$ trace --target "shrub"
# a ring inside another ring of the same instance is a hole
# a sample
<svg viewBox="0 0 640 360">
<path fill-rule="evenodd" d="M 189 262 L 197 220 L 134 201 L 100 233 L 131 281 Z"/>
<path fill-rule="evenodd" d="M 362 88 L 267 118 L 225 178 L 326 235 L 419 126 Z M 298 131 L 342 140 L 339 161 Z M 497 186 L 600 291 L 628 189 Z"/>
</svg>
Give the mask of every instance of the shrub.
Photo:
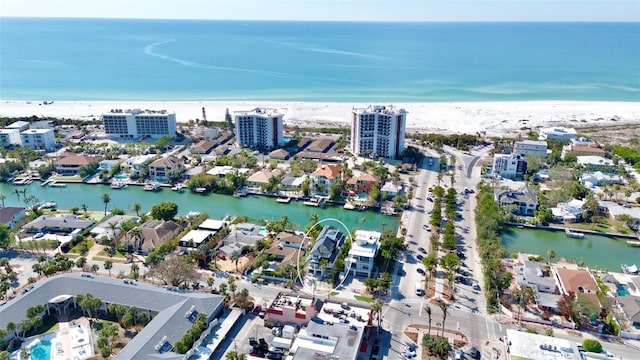
<svg viewBox="0 0 640 360">
<path fill-rule="evenodd" d="M 588 339 L 583 341 L 583 350 L 585 351 L 597 353 L 601 353 L 603 349 L 601 344 L 598 340 L 592 339 Z"/>
</svg>

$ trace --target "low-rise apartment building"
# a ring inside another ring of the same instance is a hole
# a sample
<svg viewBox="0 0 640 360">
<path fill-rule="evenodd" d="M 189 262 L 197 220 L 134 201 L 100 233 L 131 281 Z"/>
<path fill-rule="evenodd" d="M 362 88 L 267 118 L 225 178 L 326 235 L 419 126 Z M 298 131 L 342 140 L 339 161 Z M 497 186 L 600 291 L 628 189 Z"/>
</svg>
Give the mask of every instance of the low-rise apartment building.
<svg viewBox="0 0 640 360">
<path fill-rule="evenodd" d="M 349 274 L 356 276 L 367 277 L 371 277 L 373 269 L 374 269 L 376 256 L 379 248 L 381 236 L 381 232 L 358 230 L 355 233 L 354 238 L 345 263 L 345 271 Z"/>
<path fill-rule="evenodd" d="M 52 129 L 29 129 L 21 132 L 21 140 L 22 146 L 30 147 L 37 150 L 42 150 L 51 151 L 55 149 L 56 144 L 54 132 Z"/>
</svg>

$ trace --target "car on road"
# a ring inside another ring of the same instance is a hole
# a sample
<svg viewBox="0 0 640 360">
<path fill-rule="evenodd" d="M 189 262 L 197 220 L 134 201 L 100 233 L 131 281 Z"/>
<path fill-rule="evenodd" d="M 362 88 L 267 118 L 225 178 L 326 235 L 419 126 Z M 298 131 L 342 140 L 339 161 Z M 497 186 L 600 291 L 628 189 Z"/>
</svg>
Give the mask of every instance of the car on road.
<svg viewBox="0 0 640 360">
<path fill-rule="evenodd" d="M 425 274 L 425 270 L 419 267 L 417 268 L 417 272 L 423 275 Z"/>
<path fill-rule="evenodd" d="M 421 260 L 425 257 L 421 254 L 417 254 L 417 256 L 416 256 L 418 260 L 423 261 Z"/>
<path fill-rule="evenodd" d="M 425 254 L 427 253 L 425 249 L 423 247 L 419 247 L 418 250 L 420 252 L 424 254 Z"/>
<path fill-rule="evenodd" d="M 39 232 L 35 234 L 33 238 L 35 239 L 39 239 L 43 237 L 46 234 L 42 232 Z"/>
<path fill-rule="evenodd" d="M 475 283 L 474 283 L 472 287 L 473 287 L 473 290 L 480 291 L 481 289 L 481 288 L 477 282 Z"/>
<path fill-rule="evenodd" d="M 402 352 L 402 355 L 404 359 L 412 359 L 416 357 L 416 352 L 414 351 L 407 352 L 406 350 Z"/>
<path fill-rule="evenodd" d="M 427 225 L 426 224 L 422 226 L 423 230 L 425 230 L 430 232 L 431 230 L 431 228 Z"/>
</svg>

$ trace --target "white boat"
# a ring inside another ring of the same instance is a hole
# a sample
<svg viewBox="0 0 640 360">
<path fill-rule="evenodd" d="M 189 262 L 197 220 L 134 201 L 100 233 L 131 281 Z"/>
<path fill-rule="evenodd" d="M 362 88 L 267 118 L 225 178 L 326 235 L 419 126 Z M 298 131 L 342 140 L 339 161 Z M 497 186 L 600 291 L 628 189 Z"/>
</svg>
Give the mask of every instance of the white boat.
<svg viewBox="0 0 640 360">
<path fill-rule="evenodd" d="M 626 265 L 624 263 L 621 267 L 621 269 L 625 274 L 636 275 L 640 273 L 639 269 L 638 268 L 635 264 L 631 265 Z"/>
<path fill-rule="evenodd" d="M 38 203 L 36 207 L 39 209 L 50 209 L 55 208 L 57 207 L 57 203 L 54 201 L 48 201 L 39 204 Z"/>
<path fill-rule="evenodd" d="M 149 183 L 145 184 L 144 189 L 146 191 L 156 191 L 160 190 L 160 184 L 153 182 L 151 183 Z"/>
<path fill-rule="evenodd" d="M 566 228 L 565 231 L 566 235 L 573 238 L 584 238 L 584 233 L 583 233 L 576 231 L 573 230 L 569 228 Z"/>
<path fill-rule="evenodd" d="M 121 189 L 127 187 L 127 185 L 125 182 L 121 181 L 112 181 L 111 185 L 109 186 L 113 189 Z"/>
<path fill-rule="evenodd" d="M 291 200 L 291 198 L 289 197 L 279 197 L 275 200 L 279 203 L 285 203 L 285 204 L 290 202 Z"/>
<path fill-rule="evenodd" d="M 185 189 L 187 185 L 180 183 L 178 184 L 177 184 L 172 187 L 171 188 L 172 191 L 181 191 Z"/>
<path fill-rule="evenodd" d="M 309 206 L 319 207 L 323 205 L 325 201 L 324 198 L 312 198 L 306 201 L 303 201 L 303 204 Z"/>
<path fill-rule="evenodd" d="M 356 206 L 349 202 L 347 202 L 343 207 L 344 209 L 349 210 L 355 210 L 356 208 Z"/>
<path fill-rule="evenodd" d="M 15 178 L 12 183 L 15 185 L 27 185 L 31 183 L 32 181 L 33 180 L 29 177 L 24 177 L 26 178 Z"/>
<path fill-rule="evenodd" d="M 197 193 L 203 193 L 207 191 L 207 189 L 203 187 L 198 187 L 193 190 Z"/>
<path fill-rule="evenodd" d="M 65 183 L 61 183 L 53 182 L 48 185 L 51 187 L 66 187 L 66 184 Z"/>
</svg>

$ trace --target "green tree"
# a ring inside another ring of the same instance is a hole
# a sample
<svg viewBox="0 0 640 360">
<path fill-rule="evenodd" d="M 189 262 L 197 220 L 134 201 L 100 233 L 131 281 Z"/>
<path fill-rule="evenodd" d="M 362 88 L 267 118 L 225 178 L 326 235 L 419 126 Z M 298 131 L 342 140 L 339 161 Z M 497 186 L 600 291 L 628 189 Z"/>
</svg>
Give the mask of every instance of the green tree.
<svg viewBox="0 0 640 360">
<path fill-rule="evenodd" d="M 7 248 L 10 246 L 11 242 L 9 234 L 9 230 L 5 224 L 0 223 L 0 248 Z"/>
<path fill-rule="evenodd" d="M 102 201 L 104 204 L 104 214 L 106 217 L 108 203 L 111 201 L 110 197 L 107 193 L 103 193 L 102 197 Z"/>
<path fill-rule="evenodd" d="M 106 271 L 107 270 L 109 274 L 109 277 L 111 277 L 111 270 L 113 267 L 113 261 L 109 260 L 105 260 L 103 265 Z"/>
<path fill-rule="evenodd" d="M 443 301 L 441 301 L 440 303 L 439 301 L 439 306 L 443 313 L 442 332 L 442 337 L 444 337 L 444 334 L 445 324 L 448 312 L 447 304 Z"/>
<path fill-rule="evenodd" d="M 549 262 L 553 262 L 553 260 L 556 256 L 556 254 L 554 250 L 553 249 L 549 249 L 547 252 L 547 257 L 549 260 Z"/>
<path fill-rule="evenodd" d="M 583 349 L 584 351 L 588 352 L 601 353 L 603 349 L 601 344 L 598 340 L 592 339 L 587 339 L 582 342 Z"/>
<path fill-rule="evenodd" d="M 142 208 L 141 204 L 137 202 L 136 202 L 132 204 L 132 209 L 136 214 L 136 216 L 140 216 L 139 213 Z"/>
<path fill-rule="evenodd" d="M 428 305 L 427 304 L 424 308 L 424 309 L 428 316 L 428 332 L 429 336 L 431 336 L 431 332 L 432 314 L 432 310 L 430 306 Z"/>
<path fill-rule="evenodd" d="M 174 219 L 178 212 L 178 204 L 171 202 L 161 202 L 151 207 L 151 216 L 155 219 L 168 221 Z"/>
</svg>

